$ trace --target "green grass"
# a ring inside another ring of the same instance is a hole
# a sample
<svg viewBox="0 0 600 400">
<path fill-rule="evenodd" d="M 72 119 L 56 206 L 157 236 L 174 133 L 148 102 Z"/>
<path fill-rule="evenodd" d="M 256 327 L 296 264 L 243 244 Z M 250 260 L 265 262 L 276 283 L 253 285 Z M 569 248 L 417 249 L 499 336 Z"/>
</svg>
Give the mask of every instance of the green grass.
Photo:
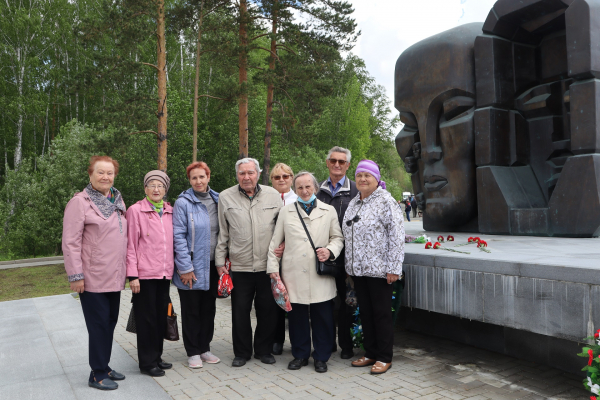
<svg viewBox="0 0 600 400">
<path fill-rule="evenodd" d="M 38 258 L 53 257 L 57 255 L 55 254 L 40 255 L 34 256 L 19 256 L 11 254 L 0 254 L 0 261 L 9 261 L 25 259 L 33 259 Z"/>
<path fill-rule="evenodd" d="M 6 301 L 71 293 L 64 264 L 17 268 L 0 270 L 0 301 Z"/>
</svg>

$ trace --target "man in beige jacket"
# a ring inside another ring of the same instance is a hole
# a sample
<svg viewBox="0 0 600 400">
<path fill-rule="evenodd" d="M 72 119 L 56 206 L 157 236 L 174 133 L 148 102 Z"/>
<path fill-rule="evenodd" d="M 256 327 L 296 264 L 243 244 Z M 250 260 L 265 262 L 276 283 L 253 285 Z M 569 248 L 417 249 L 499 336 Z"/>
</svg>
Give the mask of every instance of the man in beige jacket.
<svg viewBox="0 0 600 400">
<path fill-rule="evenodd" d="M 282 204 L 279 193 L 271 187 L 259 185 L 260 169 L 258 161 L 251 158 L 243 158 L 236 163 L 236 174 L 239 184 L 220 193 L 218 209 L 219 225 L 220 230 L 215 255 L 215 261 L 220 275 L 227 272 L 224 266 L 226 256 L 231 262 L 231 276 L 234 287 L 231 294 L 232 316 L 232 334 L 234 353 L 233 367 L 243 366 L 251 357 L 254 348 L 254 357 L 268 364 L 276 363 L 271 351 L 276 326 L 274 316 L 277 307 L 270 288 L 270 278 L 266 272 L 268 252 L 278 214 Z M 253 300 L 255 304 L 257 323 L 253 343 L 250 316 Z"/>
</svg>

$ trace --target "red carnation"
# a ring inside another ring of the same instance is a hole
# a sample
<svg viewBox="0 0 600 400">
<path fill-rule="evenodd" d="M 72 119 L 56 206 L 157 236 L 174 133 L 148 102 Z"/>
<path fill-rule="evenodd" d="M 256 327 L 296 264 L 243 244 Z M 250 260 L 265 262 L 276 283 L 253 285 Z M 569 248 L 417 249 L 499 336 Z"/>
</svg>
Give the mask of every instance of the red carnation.
<svg viewBox="0 0 600 400">
<path fill-rule="evenodd" d="M 441 247 L 441 244 L 438 242 L 437 242 L 433 245 L 433 249 L 437 249 Z"/>
<path fill-rule="evenodd" d="M 473 237 L 473 241 L 476 242 L 478 242 L 482 240 L 478 237 Z"/>
<path fill-rule="evenodd" d="M 487 247 L 487 242 L 482 240 L 479 240 L 478 243 L 477 247 L 481 248 L 483 247 Z"/>
<path fill-rule="evenodd" d="M 444 237 L 441 235 L 440 234 L 437 238 L 437 241 L 440 242 L 444 242 Z"/>
<path fill-rule="evenodd" d="M 594 338 L 598 339 L 600 335 L 600 330 L 599 330 L 594 334 Z"/>
<path fill-rule="evenodd" d="M 597 400 L 596 396 L 592 396 L 591 395 L 590 400 Z"/>
<path fill-rule="evenodd" d="M 427 242 L 425 245 L 425 249 L 430 249 L 432 248 L 432 244 L 431 242 Z"/>
<path fill-rule="evenodd" d="M 589 358 L 588 362 L 588 366 L 591 366 L 592 365 L 593 357 L 593 351 L 594 350 L 590 349 L 588 351 Z"/>
<path fill-rule="evenodd" d="M 469 244 L 470 243 L 474 241 L 474 238 L 473 237 L 469 237 L 468 240 Z"/>
<path fill-rule="evenodd" d="M 454 241 L 454 237 L 450 235 L 447 237 L 447 241 L 449 241 L 447 242 Z"/>
</svg>

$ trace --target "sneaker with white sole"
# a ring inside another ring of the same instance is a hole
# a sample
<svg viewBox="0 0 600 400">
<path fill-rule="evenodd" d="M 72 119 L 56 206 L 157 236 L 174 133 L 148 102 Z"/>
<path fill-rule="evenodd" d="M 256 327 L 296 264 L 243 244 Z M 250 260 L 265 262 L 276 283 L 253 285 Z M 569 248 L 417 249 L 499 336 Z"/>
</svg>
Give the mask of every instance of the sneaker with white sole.
<svg viewBox="0 0 600 400">
<path fill-rule="evenodd" d="M 203 361 L 210 364 L 215 364 L 220 362 L 220 359 L 214 355 L 209 351 L 208 351 L 200 355 L 202 361 Z"/>
<path fill-rule="evenodd" d="M 188 364 L 189 368 L 202 368 L 203 364 L 202 365 L 202 360 L 200 355 L 194 355 L 196 356 L 188 357 Z"/>
</svg>

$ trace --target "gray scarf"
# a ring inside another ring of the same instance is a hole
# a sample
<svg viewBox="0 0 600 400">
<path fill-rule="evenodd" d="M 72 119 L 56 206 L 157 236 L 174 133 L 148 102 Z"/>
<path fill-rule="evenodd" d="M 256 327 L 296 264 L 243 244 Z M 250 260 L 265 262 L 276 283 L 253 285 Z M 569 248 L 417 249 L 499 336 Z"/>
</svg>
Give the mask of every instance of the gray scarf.
<svg viewBox="0 0 600 400">
<path fill-rule="evenodd" d="M 115 194 L 115 200 L 113 204 L 108 198 L 98 191 L 94 189 L 90 183 L 85 189 L 87 193 L 92 201 L 97 207 L 106 219 L 107 219 L 111 216 L 113 212 L 117 212 L 119 223 L 120 233 L 123 233 L 120 212 L 125 213 L 125 207 L 120 193 L 116 188 L 112 188 Z"/>
</svg>

